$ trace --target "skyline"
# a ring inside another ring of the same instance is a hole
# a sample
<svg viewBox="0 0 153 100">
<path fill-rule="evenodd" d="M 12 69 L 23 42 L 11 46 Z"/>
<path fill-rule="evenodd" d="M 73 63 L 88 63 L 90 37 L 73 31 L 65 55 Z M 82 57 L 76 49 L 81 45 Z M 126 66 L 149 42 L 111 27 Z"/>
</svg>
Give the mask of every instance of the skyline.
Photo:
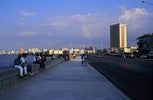
<svg viewBox="0 0 153 100">
<path fill-rule="evenodd" d="M 116 24 L 118 23 L 122 23 L 127 25 L 127 39 L 130 46 L 136 46 L 136 39 L 140 34 L 151 33 L 153 32 L 153 6 L 146 4 L 142 3 L 142 0 L 113 0 L 115 1 L 109 0 L 64 0 L 63 2 L 60 0 L 21 0 L 23 1 L 15 0 L 1 0 L 0 5 L 0 50 L 18 50 L 21 48 L 29 49 L 27 48 L 59 48 L 64 47 L 71 48 L 75 47 L 78 48 L 82 48 L 92 46 L 99 48 L 110 48 L 110 25 Z M 152 0 L 145 0 L 148 2 L 152 2 Z"/>
</svg>

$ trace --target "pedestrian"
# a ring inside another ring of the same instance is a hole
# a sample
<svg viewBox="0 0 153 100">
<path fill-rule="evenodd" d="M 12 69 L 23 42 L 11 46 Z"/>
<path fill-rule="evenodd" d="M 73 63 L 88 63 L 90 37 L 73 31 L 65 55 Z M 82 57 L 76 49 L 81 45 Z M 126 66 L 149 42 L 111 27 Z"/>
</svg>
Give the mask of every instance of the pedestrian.
<svg viewBox="0 0 153 100">
<path fill-rule="evenodd" d="M 27 68 L 27 72 L 25 72 L 31 76 L 35 75 L 34 74 L 32 71 L 32 66 L 27 62 L 25 58 L 27 57 L 27 54 L 23 53 L 21 59 L 20 58 L 21 62 L 21 65 L 26 68 Z"/>
<path fill-rule="evenodd" d="M 35 55 L 33 60 L 34 64 L 39 64 L 40 60 L 39 62 L 40 57 L 38 53 L 36 54 Z"/>
<path fill-rule="evenodd" d="M 83 66 L 84 60 L 84 54 L 82 54 L 81 57 L 81 62 Z"/>
<path fill-rule="evenodd" d="M 40 60 L 41 64 L 40 62 L 40 68 L 45 69 L 45 64 L 46 58 L 41 52 L 40 56 Z"/>
<path fill-rule="evenodd" d="M 34 63 L 35 64 L 39 64 L 41 66 L 38 68 L 43 69 L 45 68 L 45 64 L 44 61 L 46 61 L 46 57 L 45 56 L 44 57 L 42 53 L 40 54 L 37 53 L 35 57 L 34 55 L 34 61 L 33 59 Z"/>
<path fill-rule="evenodd" d="M 86 66 L 87 60 L 87 55 L 85 54 L 83 58 L 84 60 L 84 66 Z"/>
<path fill-rule="evenodd" d="M 19 56 L 16 58 L 15 57 L 14 64 L 15 68 L 18 68 L 20 72 L 20 78 L 22 78 L 23 80 L 24 76 L 25 74 L 26 76 L 27 72 L 27 68 L 26 67 L 22 67 L 21 65 L 21 61 L 20 58 L 21 60 L 21 55 L 17 55 Z"/>
</svg>

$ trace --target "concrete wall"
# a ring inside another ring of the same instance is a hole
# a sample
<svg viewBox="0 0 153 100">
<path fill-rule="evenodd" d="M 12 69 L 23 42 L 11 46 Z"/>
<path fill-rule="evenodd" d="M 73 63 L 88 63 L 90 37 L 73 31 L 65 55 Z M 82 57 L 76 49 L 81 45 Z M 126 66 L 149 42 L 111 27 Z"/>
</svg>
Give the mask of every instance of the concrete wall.
<svg viewBox="0 0 153 100">
<path fill-rule="evenodd" d="M 12 69 L 2 72 L 0 72 L 0 91 L 1 91 L 6 88 L 14 84 L 16 84 L 21 81 L 26 81 L 24 80 L 19 78 L 19 69 L 15 68 L 12 68 Z M 59 58 L 61 59 L 56 59 L 52 61 L 47 61 L 45 62 L 46 66 L 46 69 L 44 70 L 46 70 L 52 67 L 65 61 L 64 58 Z M 40 72 L 39 65 L 40 64 L 32 64 L 33 72 L 35 73 L 39 73 Z"/>
</svg>

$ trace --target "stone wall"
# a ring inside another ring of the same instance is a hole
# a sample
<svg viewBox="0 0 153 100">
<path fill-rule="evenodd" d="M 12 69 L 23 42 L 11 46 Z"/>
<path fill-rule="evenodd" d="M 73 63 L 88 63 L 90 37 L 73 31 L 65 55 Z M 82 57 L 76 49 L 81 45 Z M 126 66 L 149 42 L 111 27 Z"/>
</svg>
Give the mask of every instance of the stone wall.
<svg viewBox="0 0 153 100">
<path fill-rule="evenodd" d="M 10 69 L 6 71 L 0 72 L 0 90 L 2 90 L 14 84 L 16 84 L 21 81 L 26 81 L 24 80 L 19 78 L 19 69 L 15 68 L 11 68 L 13 69 Z M 65 61 L 64 58 L 59 58 L 61 59 L 56 59 L 51 61 L 47 61 L 45 62 L 46 66 L 45 70 L 46 70 L 52 67 Z M 40 64 L 32 64 L 32 68 L 34 73 L 39 73 L 40 72 L 39 65 Z"/>
</svg>

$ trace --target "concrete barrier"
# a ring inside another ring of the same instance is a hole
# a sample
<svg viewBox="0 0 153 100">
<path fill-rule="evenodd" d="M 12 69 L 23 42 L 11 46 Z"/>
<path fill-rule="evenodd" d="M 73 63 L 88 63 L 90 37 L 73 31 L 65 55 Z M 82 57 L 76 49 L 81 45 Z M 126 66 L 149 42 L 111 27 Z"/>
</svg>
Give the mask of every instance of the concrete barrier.
<svg viewBox="0 0 153 100">
<path fill-rule="evenodd" d="M 1 90 L 5 89 L 10 86 L 14 84 L 16 84 L 21 81 L 25 81 L 24 80 L 19 78 L 19 69 L 15 68 L 12 68 L 6 71 L 0 72 L 0 90 L 3 91 Z M 63 58 L 58 58 L 60 59 L 56 59 L 51 61 L 47 61 L 45 62 L 46 66 L 45 70 L 46 70 L 52 67 L 65 61 L 65 59 Z M 39 73 L 40 72 L 39 65 L 40 64 L 32 64 L 32 68 L 34 73 Z"/>
</svg>

